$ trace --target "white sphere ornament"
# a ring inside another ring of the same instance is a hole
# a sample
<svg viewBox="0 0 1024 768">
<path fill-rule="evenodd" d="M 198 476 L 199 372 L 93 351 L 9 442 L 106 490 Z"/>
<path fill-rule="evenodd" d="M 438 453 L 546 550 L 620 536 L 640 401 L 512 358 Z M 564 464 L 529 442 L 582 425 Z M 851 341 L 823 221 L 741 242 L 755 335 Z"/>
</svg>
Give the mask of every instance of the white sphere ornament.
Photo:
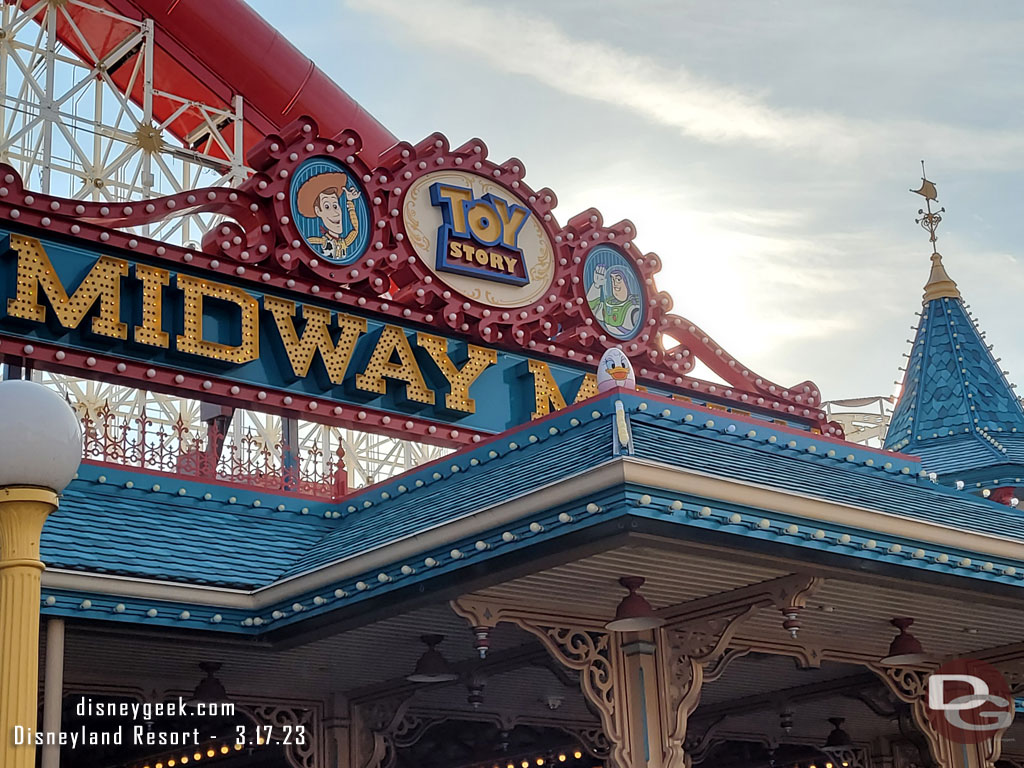
<svg viewBox="0 0 1024 768">
<path fill-rule="evenodd" d="M 67 402 L 53 391 L 38 383 L 22 380 L 8 380 L 0 382 L 0 487 L 29 486 L 46 488 L 59 493 L 67 486 L 77 472 L 82 456 L 82 433 L 79 419 Z"/>
</svg>

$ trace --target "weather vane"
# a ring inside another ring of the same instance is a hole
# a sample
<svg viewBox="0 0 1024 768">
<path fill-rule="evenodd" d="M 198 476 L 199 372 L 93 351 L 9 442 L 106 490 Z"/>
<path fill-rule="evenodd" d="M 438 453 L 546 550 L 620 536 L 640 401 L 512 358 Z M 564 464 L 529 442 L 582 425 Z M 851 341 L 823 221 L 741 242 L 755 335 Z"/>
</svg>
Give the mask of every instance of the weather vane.
<svg viewBox="0 0 1024 768">
<path fill-rule="evenodd" d="M 937 253 L 936 246 L 937 237 L 936 231 L 942 219 L 941 214 L 945 212 L 944 206 L 933 213 L 931 206 L 932 201 L 937 202 L 937 190 L 935 184 L 926 178 L 924 159 L 922 162 L 922 183 L 920 189 L 911 191 L 924 197 L 926 201 L 926 209 L 919 209 L 918 214 L 922 217 L 914 220 L 918 223 L 929 233 L 932 245 L 933 253 Z"/>
</svg>

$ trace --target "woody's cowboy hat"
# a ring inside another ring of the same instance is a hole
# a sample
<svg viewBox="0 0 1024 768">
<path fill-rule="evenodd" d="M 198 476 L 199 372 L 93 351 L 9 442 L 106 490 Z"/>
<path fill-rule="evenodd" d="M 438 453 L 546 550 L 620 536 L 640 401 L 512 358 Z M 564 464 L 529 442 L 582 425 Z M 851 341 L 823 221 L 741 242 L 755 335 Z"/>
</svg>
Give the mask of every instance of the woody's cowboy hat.
<svg viewBox="0 0 1024 768">
<path fill-rule="evenodd" d="M 301 215 L 311 218 L 315 218 L 314 205 L 322 191 L 333 188 L 341 195 L 342 191 L 349 183 L 349 177 L 343 172 L 328 172 L 313 176 L 303 183 L 297 192 L 296 199 L 298 211 Z"/>
</svg>

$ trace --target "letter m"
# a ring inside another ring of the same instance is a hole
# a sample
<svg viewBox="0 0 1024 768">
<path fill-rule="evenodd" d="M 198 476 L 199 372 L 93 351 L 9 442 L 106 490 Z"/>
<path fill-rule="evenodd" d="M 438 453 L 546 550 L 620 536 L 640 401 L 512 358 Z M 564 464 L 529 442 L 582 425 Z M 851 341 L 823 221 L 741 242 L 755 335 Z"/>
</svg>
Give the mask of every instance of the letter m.
<svg viewBox="0 0 1024 768">
<path fill-rule="evenodd" d="M 46 322 L 46 308 L 38 301 L 40 288 L 48 300 L 60 324 L 67 328 L 77 328 L 95 304 L 99 301 L 99 313 L 92 320 L 91 330 L 95 333 L 123 340 L 127 338 L 127 326 L 120 321 L 120 279 L 128 274 L 128 262 L 102 255 L 71 295 L 68 295 L 39 240 L 12 234 L 11 246 L 18 254 L 16 296 L 8 300 L 8 314 L 13 317 L 39 322 Z"/>
</svg>

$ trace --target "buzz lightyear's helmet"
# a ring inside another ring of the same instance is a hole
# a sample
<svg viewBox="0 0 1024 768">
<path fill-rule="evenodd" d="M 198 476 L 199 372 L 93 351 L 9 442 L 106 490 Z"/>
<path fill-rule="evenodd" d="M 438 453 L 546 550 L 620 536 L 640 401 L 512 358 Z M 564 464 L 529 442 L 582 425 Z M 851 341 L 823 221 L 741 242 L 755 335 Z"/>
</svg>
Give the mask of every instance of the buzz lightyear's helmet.
<svg viewBox="0 0 1024 768">
<path fill-rule="evenodd" d="M 597 375 L 597 388 L 599 392 L 604 392 L 618 387 L 632 390 L 636 388 L 635 375 L 631 363 L 622 350 L 616 347 L 606 350 L 599 361 Z"/>
</svg>

